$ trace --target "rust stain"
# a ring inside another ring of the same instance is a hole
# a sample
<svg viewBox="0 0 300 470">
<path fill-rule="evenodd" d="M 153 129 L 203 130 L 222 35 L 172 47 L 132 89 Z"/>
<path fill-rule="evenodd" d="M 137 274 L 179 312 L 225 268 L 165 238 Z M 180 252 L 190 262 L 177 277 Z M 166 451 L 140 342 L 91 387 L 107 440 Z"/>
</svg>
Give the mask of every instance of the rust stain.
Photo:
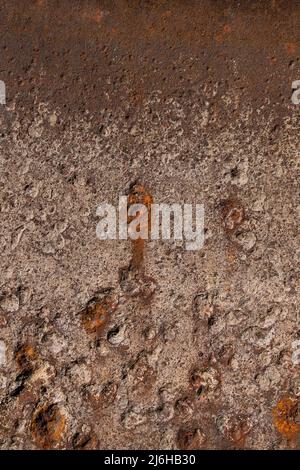
<svg viewBox="0 0 300 470">
<path fill-rule="evenodd" d="M 296 51 L 297 46 L 296 43 L 292 42 L 288 42 L 284 44 L 285 49 L 288 55 L 294 55 Z"/>
<path fill-rule="evenodd" d="M 34 440 L 38 446 L 44 449 L 48 449 L 53 448 L 58 446 L 62 438 L 63 433 L 65 429 L 66 421 L 65 416 L 61 412 L 59 408 L 56 404 L 47 404 L 42 406 L 38 409 L 33 417 L 31 425 L 31 430 L 32 436 Z"/>
<path fill-rule="evenodd" d="M 226 233 L 229 234 L 233 232 L 244 222 L 245 218 L 245 211 L 243 206 L 238 199 L 234 197 L 230 197 L 230 198 L 226 200 L 221 203 L 223 222 L 224 228 Z"/>
<path fill-rule="evenodd" d="M 92 405 L 95 410 L 100 410 L 109 406 L 114 403 L 117 393 L 118 389 L 118 385 L 114 382 L 112 381 L 108 381 L 110 382 L 105 383 L 102 389 L 99 393 L 95 394 L 90 394 L 89 397 L 90 400 Z"/>
<path fill-rule="evenodd" d="M 223 224 L 223 228 L 227 237 L 226 257 L 227 265 L 227 269 L 229 272 L 233 269 L 237 259 L 237 244 L 234 239 L 234 235 L 243 223 L 245 219 L 245 210 L 243 205 L 239 199 L 234 196 L 228 197 L 228 199 L 221 201 L 221 215 Z"/>
<path fill-rule="evenodd" d="M 295 439 L 300 432 L 300 428 L 299 417 L 299 411 L 298 407 L 299 403 L 298 399 L 294 397 L 286 396 L 281 399 L 273 409 L 273 418 L 276 428 L 280 434 L 290 440 Z"/>
<path fill-rule="evenodd" d="M 149 235 L 151 228 L 151 205 L 153 202 L 153 198 L 150 192 L 141 184 L 137 184 L 132 187 L 129 194 L 128 201 L 128 205 L 130 206 L 134 204 L 143 204 L 146 208 L 148 212 L 148 217 L 146 229 Z M 138 240 L 132 240 L 132 251 L 131 268 L 138 271 L 142 267 L 144 260 L 145 240 L 141 238 L 136 239 Z M 134 219 L 131 217 L 128 218 L 128 224 Z M 140 227 L 140 231 L 144 228 Z"/>
<path fill-rule="evenodd" d="M 37 357 L 37 354 L 35 350 L 32 345 L 28 344 L 24 344 L 26 345 L 19 346 L 15 354 L 15 358 L 19 368 L 23 371 L 29 371 L 33 369 L 33 364 Z"/>
<path fill-rule="evenodd" d="M 180 429 L 177 436 L 177 440 L 178 448 L 181 450 L 194 450 L 201 449 L 205 441 L 205 438 L 201 432 L 197 427 L 194 428 Z"/>
<path fill-rule="evenodd" d="M 225 434 L 226 438 L 234 444 L 238 449 L 244 448 L 246 441 L 247 436 L 250 432 L 250 428 L 247 422 L 238 419 L 231 422 L 228 429 L 227 429 Z"/>
<path fill-rule="evenodd" d="M 81 313 L 82 324 L 88 333 L 101 333 L 104 328 L 107 324 L 110 318 L 111 313 L 116 307 L 115 303 L 110 297 L 106 297 L 101 300 L 97 300 L 89 302 L 85 309 Z"/>
<path fill-rule="evenodd" d="M 162 18 L 167 18 L 171 16 L 172 15 L 172 11 L 170 9 L 166 10 L 166 11 L 162 13 Z"/>
<path fill-rule="evenodd" d="M 95 433 L 93 432 L 89 434 L 80 433 L 76 433 L 73 437 L 72 440 L 71 445 L 70 447 L 75 450 L 97 450 L 99 447 L 99 442 L 97 437 Z"/>
<path fill-rule="evenodd" d="M 215 39 L 217 43 L 221 44 L 225 41 L 227 36 L 232 32 L 232 27 L 228 24 L 224 24 L 220 32 L 215 36 Z"/>
<path fill-rule="evenodd" d="M 233 246 L 229 246 L 226 254 L 226 258 L 228 263 L 231 264 L 235 263 L 235 262 L 237 258 L 236 251 Z"/>
<path fill-rule="evenodd" d="M 139 297 L 143 303 L 148 304 L 155 291 L 156 283 L 154 279 L 146 275 L 144 263 L 145 254 L 146 240 L 142 238 L 138 238 L 136 239 L 131 239 L 131 259 L 129 265 L 119 270 L 119 281 L 122 288 L 130 297 Z M 136 231 L 147 233 L 149 238 L 149 233 L 151 230 L 151 205 L 153 202 L 153 198 L 150 192 L 141 184 L 134 184 L 130 189 L 128 196 L 128 209 L 134 204 L 141 204 L 145 207 L 140 212 L 134 216 L 128 216 L 127 221 L 128 225 L 140 216 L 147 215 L 144 219 L 137 221 Z M 141 212 L 147 210 L 147 214 Z"/>
</svg>

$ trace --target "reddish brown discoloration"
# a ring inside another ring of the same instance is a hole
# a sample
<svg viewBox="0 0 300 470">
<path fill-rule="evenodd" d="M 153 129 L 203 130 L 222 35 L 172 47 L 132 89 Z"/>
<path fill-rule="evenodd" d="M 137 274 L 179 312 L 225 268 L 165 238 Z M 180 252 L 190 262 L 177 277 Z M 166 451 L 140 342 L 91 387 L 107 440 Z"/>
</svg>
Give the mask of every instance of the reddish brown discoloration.
<svg viewBox="0 0 300 470">
<path fill-rule="evenodd" d="M 299 295 L 297 275 L 298 145 L 299 107 L 291 103 L 292 81 L 299 79 L 300 9 L 299 0 L 245 1 L 120 0 L 59 1 L 54 0 L 0 1 L 0 78 L 7 86 L 7 106 L 0 105 L 1 277 L 0 281 L 1 371 L 0 377 L 1 401 L 0 447 L 27 449 L 38 447 L 95 448 L 195 448 L 284 448 L 292 444 L 278 437 L 295 435 L 299 425 L 291 401 L 276 408 L 273 430 L 269 396 L 287 389 L 292 396 L 297 394 L 298 369 L 292 364 L 292 340 L 297 339 Z M 188 253 L 180 243 L 112 240 L 100 243 L 95 234 L 95 209 L 101 201 L 115 202 L 120 191 L 134 181 L 145 182 L 131 187 L 129 201 L 150 204 L 152 196 L 143 184 L 148 185 L 157 202 L 204 203 L 207 242 L 202 250 Z M 60 401 L 56 412 L 46 405 L 36 418 L 32 430 L 26 424 L 36 403 L 53 403 L 54 396 Z M 102 286 L 113 286 L 119 309 L 110 294 L 83 305 Z M 59 443 L 53 437 L 55 424 L 62 429 L 64 409 L 71 418 Z M 199 292 L 209 294 L 191 311 L 192 298 Z M 126 263 L 118 281 L 117 270 Z M 191 365 L 196 368 L 193 378 L 189 374 Z M 223 210 L 215 210 L 224 198 Z"/>
<path fill-rule="evenodd" d="M 224 227 L 226 233 L 230 234 L 236 230 L 240 226 L 241 226 L 244 221 L 245 217 L 245 213 L 244 208 L 240 201 L 234 197 L 232 197 L 222 202 L 221 206 L 222 210 L 223 223 Z"/>
<path fill-rule="evenodd" d="M 24 372 L 26 371 L 30 371 L 33 369 L 35 362 L 37 358 L 37 354 L 36 351 L 33 346 L 29 344 L 25 344 L 25 345 L 20 346 L 17 350 L 15 354 L 15 358 L 19 368 Z"/>
<path fill-rule="evenodd" d="M 198 450 L 202 448 L 205 442 L 205 438 L 203 434 L 200 429 L 195 427 L 196 428 L 180 429 L 177 436 L 177 440 L 178 448 L 181 450 Z"/>
<path fill-rule="evenodd" d="M 225 24 L 221 29 L 221 31 L 217 34 L 215 38 L 217 43 L 223 43 L 226 38 L 231 32 L 232 29 L 230 25 L 229 24 Z"/>
<path fill-rule="evenodd" d="M 286 438 L 290 440 L 294 439 L 299 435 L 300 431 L 300 423 L 299 404 L 299 400 L 294 397 L 287 396 L 282 398 L 277 404 L 273 410 L 273 418 L 276 428 L 281 435 Z"/>
<path fill-rule="evenodd" d="M 134 204 L 140 204 L 144 205 L 147 209 L 148 213 L 148 223 L 146 228 L 148 231 L 148 237 L 151 229 L 151 205 L 153 202 L 153 198 L 149 191 L 141 184 L 135 184 L 131 189 L 128 198 L 128 205 L 129 207 Z M 134 271 L 141 269 L 143 264 L 144 258 L 145 243 L 145 239 L 141 238 L 136 239 L 138 240 L 132 240 L 132 255 L 131 266 Z M 127 220 L 129 224 L 133 219 L 132 217 Z"/>
<path fill-rule="evenodd" d="M 114 301 L 109 297 L 105 297 L 104 299 L 91 301 L 87 306 L 81 313 L 82 324 L 88 333 L 95 333 L 100 334 L 108 323 L 112 312 L 116 306 Z"/>
<path fill-rule="evenodd" d="M 285 49 L 288 55 L 294 55 L 296 52 L 297 46 L 298 45 L 292 42 L 289 42 L 285 44 Z"/>
<path fill-rule="evenodd" d="M 225 431 L 225 437 L 233 444 L 235 448 L 244 448 L 245 446 L 247 435 L 249 434 L 250 430 L 249 424 L 245 421 L 241 419 L 237 418 L 236 418 L 229 423 L 229 425 Z"/>
<path fill-rule="evenodd" d="M 62 107 L 63 120 L 72 119 L 72 113 L 83 115 L 86 109 L 98 125 L 99 102 L 105 107 L 109 103 L 122 111 L 124 102 L 138 108 L 153 90 L 161 89 L 165 99 L 196 83 L 204 83 L 208 78 L 213 84 L 221 79 L 235 87 L 237 75 L 246 101 L 256 103 L 264 98 L 266 80 L 272 76 L 274 61 L 265 59 L 277 56 L 276 80 L 271 80 L 268 91 L 270 99 L 276 102 L 276 116 L 289 115 L 290 109 L 277 99 L 283 88 L 281 84 L 289 82 L 286 55 L 296 56 L 299 39 L 299 3 L 279 1 L 274 8 L 270 2 L 246 1 L 238 6 L 229 1 L 217 2 L 206 0 L 191 2 L 168 1 L 162 5 L 160 1 L 151 0 L 151 6 L 142 7 L 136 2 L 112 2 L 107 0 L 70 3 L 39 0 L 27 3 L 26 10 L 22 0 L 11 2 L 6 0 L 1 3 L 4 25 L 1 40 L 3 47 L 3 62 L 10 64 L 3 69 L 1 79 L 10 84 L 9 100 L 16 98 L 18 103 L 25 99 L 28 105 L 24 113 L 31 114 L 35 92 L 39 103 L 48 100 L 50 88 L 53 107 Z M 221 103 L 216 103 L 218 121 L 222 119 L 223 110 Z M 178 52 L 187 63 L 183 70 L 177 61 Z M 21 60 L 15 60 L 20 44 L 23 50 Z M 236 70 L 230 65 L 233 58 L 238 66 Z M 268 113 L 272 110 L 266 106 L 262 113 Z M 115 79 L 108 81 L 106 77 L 115 75 Z M 230 115 L 230 119 L 235 120 L 236 113 Z M 190 58 L 194 58 L 191 65 L 187 64 Z M 161 66 L 154 66 L 154 61 Z M 285 93 L 290 93 L 287 86 Z"/>
<path fill-rule="evenodd" d="M 113 381 L 109 381 L 103 385 L 102 390 L 99 391 L 99 393 L 92 393 L 88 395 L 89 398 L 91 402 L 92 407 L 96 410 L 102 410 L 108 407 L 113 404 L 116 398 L 117 393 L 118 389 L 118 385 L 114 382 Z"/>
<path fill-rule="evenodd" d="M 103 13 L 99 8 L 94 11 L 88 12 L 84 12 L 83 17 L 98 24 L 100 23 L 103 17 Z"/>
<path fill-rule="evenodd" d="M 128 266 L 119 270 L 119 278 L 122 289 L 123 288 L 127 291 L 130 296 L 137 297 L 144 303 L 146 304 L 150 301 L 155 289 L 155 281 L 150 277 L 145 274 L 145 261 L 146 239 L 142 238 L 138 238 L 136 239 L 131 239 L 131 244 L 132 254 L 130 262 Z M 145 223 L 145 227 L 136 227 L 138 232 L 144 229 L 150 237 L 151 225 L 151 205 L 153 202 L 153 198 L 150 192 L 141 184 L 134 184 L 130 189 L 128 197 L 128 209 L 135 204 L 142 204 L 147 211 L 147 220 Z M 128 229 L 130 230 L 129 224 L 135 219 L 131 216 L 128 216 Z M 138 217 L 139 213 L 135 216 Z"/>
<path fill-rule="evenodd" d="M 32 420 L 31 425 L 31 430 L 32 436 L 37 445 L 41 448 L 46 449 L 56 448 L 60 445 L 65 428 L 66 424 L 66 418 L 62 413 L 57 405 L 53 404 L 47 404 L 40 407 L 35 413 Z"/>
<path fill-rule="evenodd" d="M 76 433 L 73 437 L 70 447 L 71 449 L 78 450 L 95 450 L 99 449 L 99 441 L 97 437 L 94 433 L 86 434 L 80 433 Z"/>
</svg>

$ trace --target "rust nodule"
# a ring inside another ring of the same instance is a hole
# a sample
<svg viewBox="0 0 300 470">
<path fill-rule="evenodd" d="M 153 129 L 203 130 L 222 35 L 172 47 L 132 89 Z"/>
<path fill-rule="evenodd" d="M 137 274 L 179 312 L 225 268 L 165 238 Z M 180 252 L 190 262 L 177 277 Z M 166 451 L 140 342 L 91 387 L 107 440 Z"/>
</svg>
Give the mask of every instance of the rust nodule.
<svg viewBox="0 0 300 470">
<path fill-rule="evenodd" d="M 277 404 L 273 409 L 273 420 L 276 428 L 281 435 L 290 440 L 294 439 L 299 435 L 300 431 L 300 424 L 299 401 L 297 397 L 286 396 L 279 400 Z"/>
<path fill-rule="evenodd" d="M 89 333 L 95 333 L 100 334 L 108 323 L 110 319 L 110 315 L 116 306 L 113 300 L 108 296 L 102 299 L 90 301 L 85 308 L 81 313 L 81 317 L 82 323 L 85 329 Z"/>
<path fill-rule="evenodd" d="M 53 448 L 58 447 L 60 443 L 65 429 L 66 421 L 65 417 L 59 408 L 57 404 L 45 404 L 37 409 L 33 417 L 31 424 L 31 432 L 33 439 L 40 448 L 45 449 L 49 449 Z"/>
</svg>

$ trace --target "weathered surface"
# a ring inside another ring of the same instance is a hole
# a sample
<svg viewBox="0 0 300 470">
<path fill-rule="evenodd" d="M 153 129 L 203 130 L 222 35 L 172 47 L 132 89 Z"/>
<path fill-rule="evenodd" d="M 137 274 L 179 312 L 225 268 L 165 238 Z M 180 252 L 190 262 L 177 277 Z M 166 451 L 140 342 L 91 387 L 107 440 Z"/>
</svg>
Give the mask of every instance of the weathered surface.
<svg viewBox="0 0 300 470">
<path fill-rule="evenodd" d="M 0 7 L 0 78 L 7 86 L 7 105 L 0 105 L 1 136 L 0 171 L 1 204 L 0 341 L 0 445 L 2 449 L 61 448 L 154 449 L 248 448 L 275 449 L 299 447 L 300 366 L 292 363 L 292 342 L 299 338 L 299 108 L 291 103 L 291 82 L 300 78 L 300 6 L 298 1 L 136 1 L 2 0 Z M 134 242 L 97 240 L 96 234 L 96 207 L 103 201 L 117 204 L 120 193 L 157 202 L 205 203 L 206 242 L 202 250 L 188 253 L 180 243 L 162 241 Z"/>
</svg>

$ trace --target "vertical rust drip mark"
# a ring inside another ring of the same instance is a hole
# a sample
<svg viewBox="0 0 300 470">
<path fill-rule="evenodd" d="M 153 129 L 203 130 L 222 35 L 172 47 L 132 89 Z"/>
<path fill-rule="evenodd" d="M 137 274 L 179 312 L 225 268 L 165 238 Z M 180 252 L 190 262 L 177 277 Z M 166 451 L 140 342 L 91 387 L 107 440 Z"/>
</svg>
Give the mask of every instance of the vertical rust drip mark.
<svg viewBox="0 0 300 470">
<path fill-rule="evenodd" d="M 132 187 L 129 194 L 128 199 L 128 205 L 129 207 L 134 204 L 143 204 L 146 208 L 148 212 L 148 217 L 146 230 L 148 231 L 148 238 L 151 230 L 151 205 L 153 202 L 153 198 L 149 191 L 141 184 L 137 184 Z M 132 240 L 132 257 L 131 261 L 130 266 L 132 270 L 138 272 L 143 270 L 144 261 L 145 243 L 145 239 L 139 238 L 136 240 Z M 133 219 L 133 217 L 128 217 L 128 225 Z M 143 227 L 140 227 L 140 231 L 142 231 Z"/>
<path fill-rule="evenodd" d="M 131 239 L 131 257 L 129 265 L 119 270 L 120 284 L 122 289 L 129 297 L 138 297 L 143 303 L 148 304 L 156 288 L 156 282 L 150 277 L 145 275 L 145 257 L 146 239 L 140 238 L 135 239 Z M 141 232 L 148 233 L 148 239 L 151 231 L 151 206 L 153 202 L 153 198 L 150 192 L 141 184 L 135 184 L 131 186 L 128 196 L 127 205 L 128 210 L 133 204 L 142 204 L 147 210 L 147 215 L 144 219 L 140 218 L 137 222 L 139 222 L 136 228 L 137 232 Z M 127 222 L 128 226 L 136 218 L 143 215 L 138 213 L 134 216 L 127 216 Z M 143 227 L 143 223 L 146 225 Z"/>
</svg>

